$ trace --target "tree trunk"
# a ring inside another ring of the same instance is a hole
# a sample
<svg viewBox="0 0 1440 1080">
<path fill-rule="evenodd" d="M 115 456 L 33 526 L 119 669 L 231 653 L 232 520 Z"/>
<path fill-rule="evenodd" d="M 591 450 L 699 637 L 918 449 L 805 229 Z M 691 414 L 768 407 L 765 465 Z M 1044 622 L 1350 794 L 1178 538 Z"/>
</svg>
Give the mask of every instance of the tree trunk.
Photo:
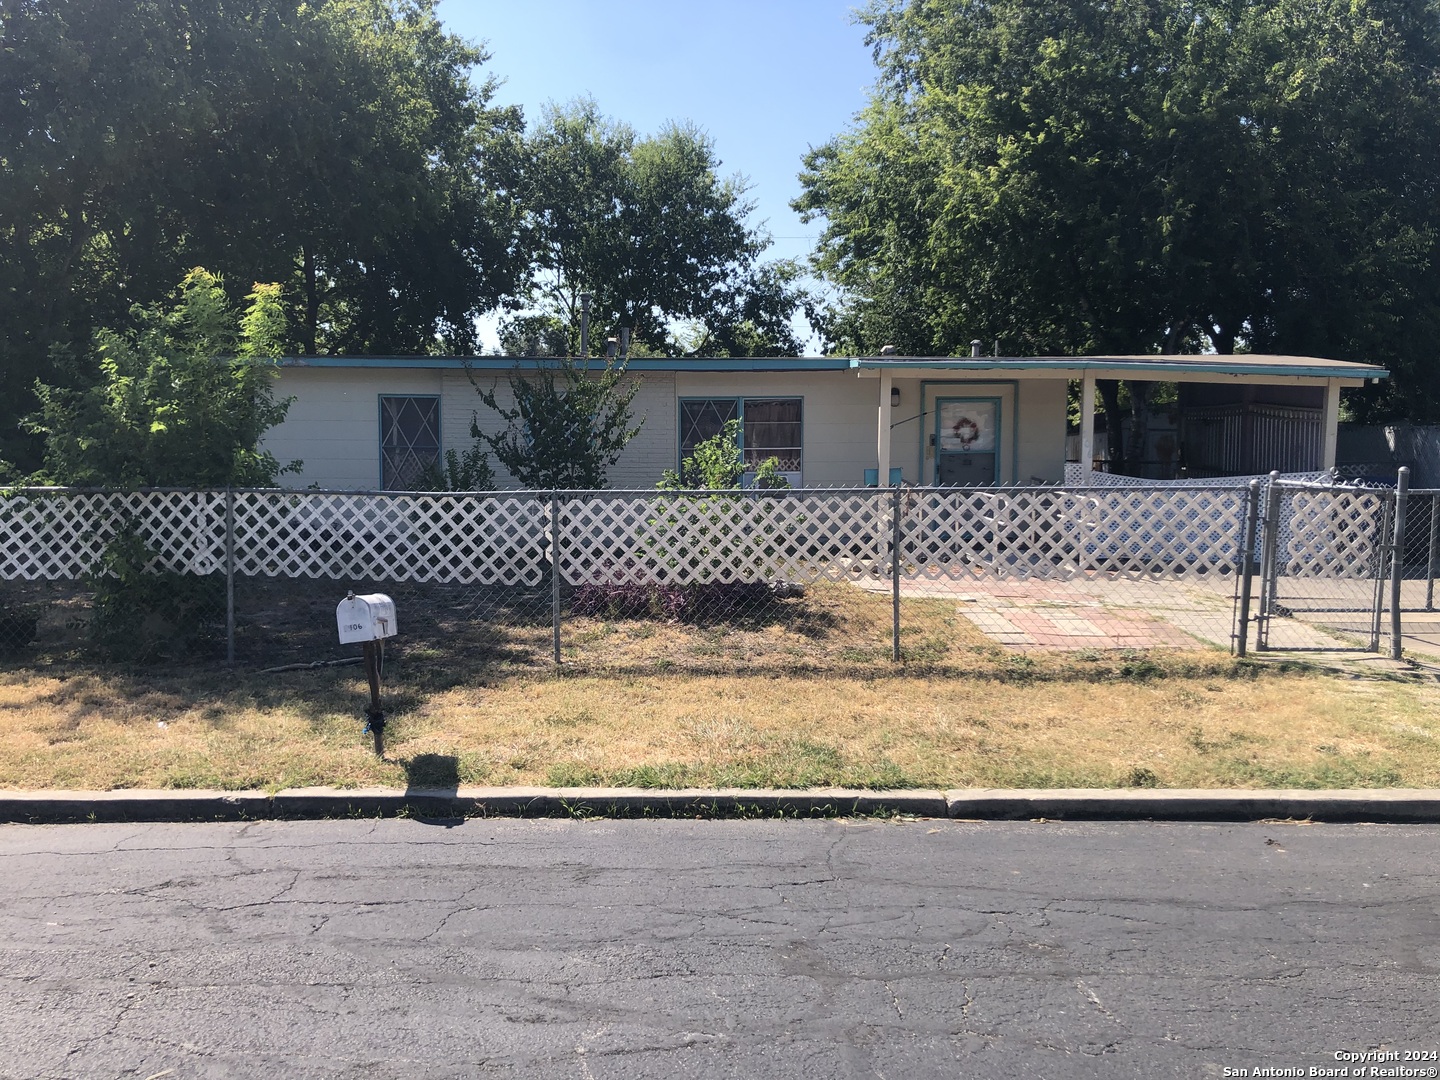
<svg viewBox="0 0 1440 1080">
<path fill-rule="evenodd" d="M 1101 397 L 1107 425 L 1107 448 L 1111 472 L 1123 467 L 1124 455 L 1122 413 L 1119 400 L 1120 380 L 1106 379 L 1098 379 L 1095 384 Z"/>
<path fill-rule="evenodd" d="M 1154 383 L 1131 380 L 1127 380 L 1130 396 L 1131 414 L 1130 437 L 1128 441 L 1125 465 L 1127 474 L 1138 476 L 1143 474 L 1148 438 L 1148 421 L 1149 415 L 1148 400 Z"/>
<path fill-rule="evenodd" d="M 1232 355 L 1234 351 L 1234 346 L 1237 335 L 1235 331 L 1226 326 L 1217 325 L 1212 328 L 1211 339 L 1218 355 Z"/>
</svg>

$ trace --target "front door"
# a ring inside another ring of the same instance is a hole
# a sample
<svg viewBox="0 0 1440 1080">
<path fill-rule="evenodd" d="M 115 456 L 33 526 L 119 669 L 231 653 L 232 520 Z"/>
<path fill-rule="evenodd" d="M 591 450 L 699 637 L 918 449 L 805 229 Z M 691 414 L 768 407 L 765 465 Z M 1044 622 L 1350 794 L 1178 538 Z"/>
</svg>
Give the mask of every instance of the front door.
<svg viewBox="0 0 1440 1080">
<path fill-rule="evenodd" d="M 999 482 L 999 444 L 1000 398 L 938 398 L 937 402 L 936 461 L 935 483 L 939 485 L 990 486 Z"/>
</svg>

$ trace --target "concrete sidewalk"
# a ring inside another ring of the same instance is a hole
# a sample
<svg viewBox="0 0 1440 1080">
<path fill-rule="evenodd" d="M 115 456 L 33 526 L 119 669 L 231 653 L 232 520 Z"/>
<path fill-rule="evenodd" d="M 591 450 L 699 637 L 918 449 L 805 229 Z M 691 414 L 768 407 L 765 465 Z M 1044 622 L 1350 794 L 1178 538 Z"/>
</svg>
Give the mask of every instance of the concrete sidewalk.
<svg viewBox="0 0 1440 1080">
<path fill-rule="evenodd" d="M 232 792 L 183 790 L 59 791 L 0 791 L 0 823 L 199 821 L 409 816 L 433 818 L 509 817 L 789 817 L 890 815 L 977 820 L 1123 820 L 1206 821 L 1309 820 L 1319 822 L 1440 823 L 1440 789 L 1283 790 L 1125 789 L 983 789 L 874 791 L 849 789 L 811 790 L 461 787 L 444 789 L 320 788 Z"/>
</svg>

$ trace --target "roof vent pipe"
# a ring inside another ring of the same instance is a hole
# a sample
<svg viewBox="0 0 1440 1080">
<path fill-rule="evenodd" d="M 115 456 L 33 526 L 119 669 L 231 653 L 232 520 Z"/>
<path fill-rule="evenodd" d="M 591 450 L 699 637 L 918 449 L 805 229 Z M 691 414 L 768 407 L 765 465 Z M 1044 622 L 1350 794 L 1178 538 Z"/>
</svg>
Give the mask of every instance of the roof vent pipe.
<svg viewBox="0 0 1440 1080">
<path fill-rule="evenodd" d="M 981 349 L 982 343 L 980 339 L 972 339 L 971 344 L 971 358 L 979 358 L 981 355 Z"/>
<path fill-rule="evenodd" d="M 896 355 L 897 349 L 893 344 L 888 344 L 881 347 L 880 352 L 880 356 L 884 357 L 888 357 Z"/>
<path fill-rule="evenodd" d="M 587 292 L 580 293 L 581 307 L 580 355 L 582 359 L 589 359 L 589 330 L 591 293 Z"/>
</svg>

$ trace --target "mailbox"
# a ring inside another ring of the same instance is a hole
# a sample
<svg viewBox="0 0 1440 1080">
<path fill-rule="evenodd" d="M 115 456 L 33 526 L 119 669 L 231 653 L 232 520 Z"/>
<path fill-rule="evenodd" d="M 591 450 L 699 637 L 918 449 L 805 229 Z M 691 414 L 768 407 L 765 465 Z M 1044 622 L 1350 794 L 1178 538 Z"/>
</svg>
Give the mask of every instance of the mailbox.
<svg viewBox="0 0 1440 1080">
<path fill-rule="evenodd" d="M 396 611 L 394 601 L 386 594 L 370 594 L 356 595 L 351 593 L 338 604 L 336 611 L 339 639 L 341 644 L 379 640 L 393 636 L 397 633 Z"/>
</svg>

